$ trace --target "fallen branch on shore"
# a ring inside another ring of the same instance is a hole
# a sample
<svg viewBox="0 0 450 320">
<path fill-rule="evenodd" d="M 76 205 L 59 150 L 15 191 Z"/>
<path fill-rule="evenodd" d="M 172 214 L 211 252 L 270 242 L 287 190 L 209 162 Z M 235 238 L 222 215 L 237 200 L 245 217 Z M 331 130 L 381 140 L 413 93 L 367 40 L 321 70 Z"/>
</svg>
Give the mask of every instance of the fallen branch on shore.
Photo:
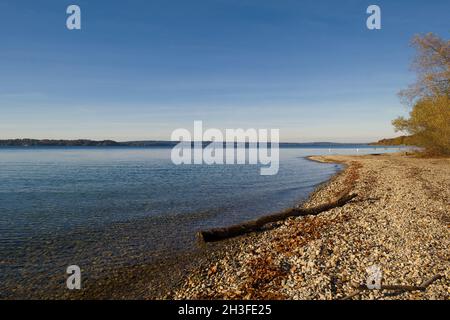
<svg viewBox="0 0 450 320">
<path fill-rule="evenodd" d="M 280 213 L 267 216 L 251 221 L 223 228 L 219 228 L 203 231 L 199 231 L 197 235 L 199 239 L 205 242 L 211 242 L 218 241 L 242 235 L 248 233 L 257 231 L 267 224 L 279 221 L 284 220 L 290 217 L 306 216 L 311 215 L 316 215 L 334 208 L 341 207 L 356 197 L 358 194 L 349 194 L 348 189 L 338 195 L 335 199 L 327 203 L 311 208 L 293 208 Z"/>
<path fill-rule="evenodd" d="M 383 290 L 398 291 L 402 292 L 417 291 L 425 291 L 428 286 L 442 277 L 441 275 L 435 275 L 422 283 L 422 284 L 418 286 L 398 285 L 382 285 L 380 289 L 377 290 Z M 349 300 L 367 290 L 371 290 L 365 285 L 360 285 L 357 289 L 356 291 L 345 297 L 341 299 L 343 300 Z"/>
</svg>

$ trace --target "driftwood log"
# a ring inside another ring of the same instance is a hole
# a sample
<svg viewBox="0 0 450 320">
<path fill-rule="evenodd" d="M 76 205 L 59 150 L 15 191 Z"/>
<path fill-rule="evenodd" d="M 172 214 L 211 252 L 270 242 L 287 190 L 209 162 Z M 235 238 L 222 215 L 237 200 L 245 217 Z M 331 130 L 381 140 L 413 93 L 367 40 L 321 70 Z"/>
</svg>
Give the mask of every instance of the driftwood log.
<svg viewBox="0 0 450 320">
<path fill-rule="evenodd" d="M 427 287 L 442 277 L 441 275 L 436 275 L 426 280 L 421 284 L 419 286 L 401 285 L 382 285 L 380 289 L 377 290 L 388 290 L 401 292 L 420 291 L 425 291 Z M 357 290 L 342 299 L 343 300 L 349 300 L 357 296 L 363 292 L 367 290 L 371 290 L 365 285 L 360 285 L 357 289 Z"/>
<path fill-rule="evenodd" d="M 204 231 L 200 231 L 196 234 L 200 240 L 206 242 L 214 242 L 238 236 L 248 233 L 260 230 L 261 228 L 267 224 L 283 220 L 289 217 L 305 216 L 310 215 L 316 215 L 320 213 L 334 208 L 341 207 L 356 197 L 358 194 L 349 194 L 348 189 L 338 195 L 336 198 L 329 202 L 312 208 L 294 208 L 275 214 L 262 217 L 258 219 L 223 228 L 217 228 Z"/>
</svg>

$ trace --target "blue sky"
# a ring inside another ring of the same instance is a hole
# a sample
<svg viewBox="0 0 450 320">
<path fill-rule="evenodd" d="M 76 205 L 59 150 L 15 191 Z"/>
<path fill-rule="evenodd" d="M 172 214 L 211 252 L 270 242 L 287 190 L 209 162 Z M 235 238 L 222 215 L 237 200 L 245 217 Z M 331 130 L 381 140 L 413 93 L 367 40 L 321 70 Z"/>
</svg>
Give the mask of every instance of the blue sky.
<svg viewBox="0 0 450 320">
<path fill-rule="evenodd" d="M 131 140 L 155 139 L 168 140 L 172 131 L 178 127 L 193 128 L 193 120 L 202 120 L 205 127 L 226 128 L 279 128 L 282 141 L 332 141 L 365 142 L 395 135 L 390 124 L 390 120 L 407 112 L 395 94 L 414 80 L 414 74 L 408 69 L 414 53 L 408 42 L 415 33 L 434 32 L 448 40 L 450 4 L 448 0 L 347 1 L 253 0 L 132 0 L 126 1 L 46 0 L 38 1 L 0 0 L 0 138 L 77 138 Z M 66 7 L 71 4 L 80 5 L 82 12 L 82 31 L 66 30 Z M 366 27 L 366 8 L 371 4 L 378 4 L 382 11 L 382 30 L 369 31 Z"/>
</svg>

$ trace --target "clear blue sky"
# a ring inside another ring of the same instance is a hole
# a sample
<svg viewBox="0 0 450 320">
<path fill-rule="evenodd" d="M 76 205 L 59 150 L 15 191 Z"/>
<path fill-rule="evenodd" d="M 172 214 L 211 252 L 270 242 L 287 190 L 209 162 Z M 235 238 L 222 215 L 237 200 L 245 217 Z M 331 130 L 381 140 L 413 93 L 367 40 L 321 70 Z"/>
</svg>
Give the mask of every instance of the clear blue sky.
<svg viewBox="0 0 450 320">
<path fill-rule="evenodd" d="M 339 1 L 261 0 L 133 0 L 126 1 L 48 0 L 33 1 L 0 0 L 0 138 L 80 138 L 130 140 L 153 139 L 168 140 L 172 131 L 178 127 L 192 128 L 194 120 L 203 120 L 206 127 L 229 128 L 280 128 L 282 141 L 338 141 L 363 142 L 396 135 L 389 124 L 392 118 L 406 113 L 406 108 L 399 103 L 396 93 L 415 79 L 409 65 L 414 52 L 409 46 L 410 38 L 417 33 L 434 32 L 448 40 L 450 29 L 450 0 L 406 0 L 384 1 L 346 0 Z M 382 30 L 372 32 L 366 28 L 366 7 L 376 3 L 382 8 Z M 66 30 L 66 7 L 75 3 L 82 8 L 82 31 Z"/>
</svg>

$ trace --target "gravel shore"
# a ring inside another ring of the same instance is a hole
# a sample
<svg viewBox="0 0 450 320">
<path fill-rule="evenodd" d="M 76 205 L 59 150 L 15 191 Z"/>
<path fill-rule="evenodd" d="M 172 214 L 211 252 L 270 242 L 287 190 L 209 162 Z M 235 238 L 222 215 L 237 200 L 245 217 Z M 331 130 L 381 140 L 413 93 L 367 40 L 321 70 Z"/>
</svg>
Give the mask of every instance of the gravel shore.
<svg viewBox="0 0 450 320">
<path fill-rule="evenodd" d="M 345 170 L 317 190 L 303 206 L 315 206 L 328 201 L 340 192 L 350 187 L 359 196 L 343 207 L 333 209 L 313 217 L 292 218 L 273 225 L 265 231 L 240 237 L 221 245 L 221 254 L 208 259 L 192 270 L 183 285 L 164 297 L 178 299 L 340 299 L 353 292 L 356 286 L 367 281 L 367 268 L 374 265 L 379 266 L 383 273 L 383 284 L 394 285 L 417 285 L 437 274 L 443 276 L 422 291 L 402 292 L 372 290 L 361 293 L 355 299 L 450 299 L 450 159 L 424 159 L 403 155 L 390 155 L 346 156 L 324 156 L 310 157 L 314 161 L 343 163 L 347 166 Z"/>
</svg>

